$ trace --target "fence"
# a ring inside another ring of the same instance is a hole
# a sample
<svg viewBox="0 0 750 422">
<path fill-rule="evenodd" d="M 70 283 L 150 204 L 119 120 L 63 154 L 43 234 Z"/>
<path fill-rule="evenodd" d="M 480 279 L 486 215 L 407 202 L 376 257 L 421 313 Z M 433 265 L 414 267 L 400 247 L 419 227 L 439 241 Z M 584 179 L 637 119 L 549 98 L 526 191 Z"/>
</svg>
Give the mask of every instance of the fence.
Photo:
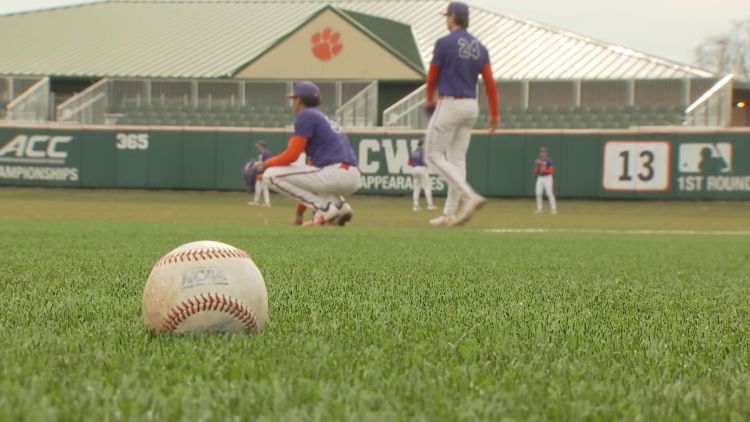
<svg viewBox="0 0 750 422">
<path fill-rule="evenodd" d="M 6 109 L 6 105 L 12 101 L 16 96 L 22 93 L 39 81 L 42 78 L 36 77 L 31 78 L 27 77 L 22 77 L 8 76 L 6 77 L 0 77 L 0 119 L 5 118 Z"/>
<path fill-rule="evenodd" d="M 335 114 L 336 120 L 340 125 L 347 127 L 373 127 L 377 125 L 378 113 L 378 82 L 374 81 L 337 109 Z"/>
<path fill-rule="evenodd" d="M 51 103 L 50 82 L 49 77 L 45 77 L 34 84 L 21 94 L 15 98 L 6 106 L 7 114 L 7 120 L 16 121 L 45 121 L 49 120 Z"/>
<path fill-rule="evenodd" d="M 425 96 L 426 85 L 423 85 L 390 107 L 384 110 L 383 115 L 383 125 L 391 127 L 420 128 L 426 128 L 429 119 L 424 112 L 423 107 L 426 101 Z"/>
<path fill-rule="evenodd" d="M 728 75 L 719 81 L 685 110 L 686 115 L 685 126 L 709 127 L 728 127 L 731 122 L 733 87 L 734 75 Z"/>
<path fill-rule="evenodd" d="M 500 97 L 501 107 L 506 109 L 553 108 L 619 107 L 686 107 L 699 98 L 717 82 L 713 79 L 685 79 L 681 80 L 666 79 L 662 80 L 633 80 L 611 81 L 607 80 L 517 81 L 500 81 L 496 82 Z M 384 111 L 383 120 L 385 126 L 404 127 L 424 129 L 428 122 L 421 109 L 424 102 L 424 87 L 423 86 Z M 479 82 L 477 95 L 479 102 L 485 112 L 486 100 L 483 83 Z"/>
<path fill-rule="evenodd" d="M 105 119 L 105 115 L 108 103 L 107 98 L 107 79 L 102 79 L 85 90 L 62 103 L 57 108 L 57 121 L 76 122 L 87 124 L 107 123 Z"/>
<path fill-rule="evenodd" d="M 532 168 L 539 147 L 546 146 L 555 160 L 555 190 L 560 197 L 666 199 L 750 199 L 750 129 L 705 129 L 671 128 L 667 130 L 571 131 L 556 130 L 474 133 L 467 155 L 467 180 L 483 195 L 509 197 L 533 196 L 536 178 Z M 175 189 L 240 190 L 244 188 L 241 170 L 248 159 L 258 155 L 253 145 L 262 138 L 273 152 L 284 150 L 290 130 L 225 129 L 119 126 L 109 128 L 54 124 L 0 126 L 0 163 L 0 185 Z M 411 192 L 411 169 L 408 164 L 409 153 L 422 135 L 421 131 L 379 130 L 346 131 L 359 162 L 363 194 L 405 195 Z M 431 175 L 435 192 L 445 193 L 446 185 L 439 177 Z M 16 148 L 2 148 L 10 144 L 27 146 L 21 155 Z"/>
</svg>

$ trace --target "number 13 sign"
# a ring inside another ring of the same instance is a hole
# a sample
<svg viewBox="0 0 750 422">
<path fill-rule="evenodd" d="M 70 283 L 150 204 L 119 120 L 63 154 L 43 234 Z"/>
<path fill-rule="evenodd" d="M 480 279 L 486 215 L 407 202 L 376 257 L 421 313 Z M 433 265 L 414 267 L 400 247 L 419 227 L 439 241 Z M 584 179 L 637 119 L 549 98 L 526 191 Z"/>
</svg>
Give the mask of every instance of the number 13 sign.
<svg viewBox="0 0 750 422">
<path fill-rule="evenodd" d="M 603 177 L 603 188 L 608 191 L 651 191 L 655 192 L 668 191 L 670 187 L 671 145 L 669 141 L 606 141 L 604 148 Z"/>
</svg>

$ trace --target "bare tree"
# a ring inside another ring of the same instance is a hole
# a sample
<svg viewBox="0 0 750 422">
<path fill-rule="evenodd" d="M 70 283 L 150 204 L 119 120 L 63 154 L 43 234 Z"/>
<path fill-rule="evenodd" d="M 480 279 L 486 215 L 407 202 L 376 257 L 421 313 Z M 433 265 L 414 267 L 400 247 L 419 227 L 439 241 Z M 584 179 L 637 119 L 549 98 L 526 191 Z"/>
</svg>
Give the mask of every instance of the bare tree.
<svg viewBox="0 0 750 422">
<path fill-rule="evenodd" d="M 750 80 L 750 18 L 742 21 L 734 23 L 732 29 L 728 34 L 708 39 L 698 46 L 695 50 L 695 61 L 698 66 L 715 72 L 721 75 L 732 73 L 739 78 Z"/>
</svg>

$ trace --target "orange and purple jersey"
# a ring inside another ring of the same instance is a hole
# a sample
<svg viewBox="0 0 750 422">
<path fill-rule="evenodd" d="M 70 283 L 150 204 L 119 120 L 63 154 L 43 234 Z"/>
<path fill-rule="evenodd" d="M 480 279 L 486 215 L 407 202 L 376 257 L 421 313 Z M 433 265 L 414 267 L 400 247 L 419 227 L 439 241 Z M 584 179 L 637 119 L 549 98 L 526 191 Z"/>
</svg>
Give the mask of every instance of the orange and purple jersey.
<svg viewBox="0 0 750 422">
<path fill-rule="evenodd" d="M 534 173 L 540 176 L 545 176 L 552 175 L 554 171 L 554 165 L 553 161 L 549 158 L 545 159 L 546 160 L 538 159 L 535 162 L 534 169 Z"/>
</svg>

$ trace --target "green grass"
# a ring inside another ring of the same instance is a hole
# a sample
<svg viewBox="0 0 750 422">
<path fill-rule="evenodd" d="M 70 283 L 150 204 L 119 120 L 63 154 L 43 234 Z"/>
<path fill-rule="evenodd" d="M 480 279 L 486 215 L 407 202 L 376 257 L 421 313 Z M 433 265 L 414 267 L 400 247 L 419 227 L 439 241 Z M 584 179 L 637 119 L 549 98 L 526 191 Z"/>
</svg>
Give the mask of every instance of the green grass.
<svg viewBox="0 0 750 422">
<path fill-rule="evenodd" d="M 750 234 L 680 234 L 584 233 L 577 229 L 750 231 L 748 203 L 561 202 L 559 216 L 532 216 L 530 200 L 494 201 L 469 228 L 436 230 L 425 227 L 426 213 L 412 213 L 407 199 L 357 198 L 352 202 L 357 213 L 352 227 L 305 229 L 288 226 L 292 204 L 278 199 L 271 210 L 248 208 L 241 194 L 21 189 L 0 189 L 0 249 L 4 270 L 0 276 L 0 420 L 465 420 L 534 419 L 749 420 L 750 412 Z M 201 239 L 219 240 L 249 251 L 263 272 L 269 289 L 270 321 L 260 335 L 171 336 L 148 333 L 141 318 L 141 292 L 153 262 L 178 244 Z M 480 228 L 545 228 L 562 230 L 543 233 L 491 233 Z"/>
</svg>

